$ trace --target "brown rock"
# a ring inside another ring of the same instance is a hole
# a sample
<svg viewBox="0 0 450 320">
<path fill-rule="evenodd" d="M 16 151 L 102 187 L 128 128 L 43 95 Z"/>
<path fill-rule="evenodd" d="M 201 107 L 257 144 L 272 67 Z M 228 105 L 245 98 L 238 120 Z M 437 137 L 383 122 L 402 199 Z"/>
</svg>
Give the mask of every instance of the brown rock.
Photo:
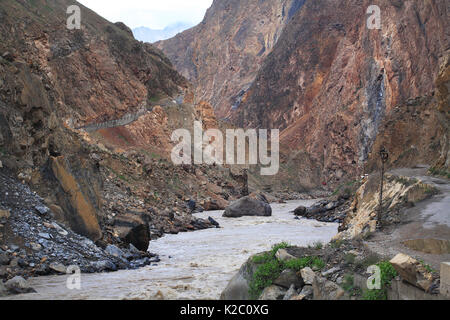
<svg viewBox="0 0 450 320">
<path fill-rule="evenodd" d="M 428 292 L 433 282 L 433 276 L 420 262 L 409 256 L 404 254 L 400 253 L 391 260 L 390 262 L 399 274 L 402 279 L 407 282 Z"/>
</svg>

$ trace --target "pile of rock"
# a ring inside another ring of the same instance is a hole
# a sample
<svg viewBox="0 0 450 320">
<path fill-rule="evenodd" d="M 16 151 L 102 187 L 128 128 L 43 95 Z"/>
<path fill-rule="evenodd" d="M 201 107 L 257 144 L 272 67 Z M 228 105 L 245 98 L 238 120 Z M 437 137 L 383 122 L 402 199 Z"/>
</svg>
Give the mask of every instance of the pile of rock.
<svg viewBox="0 0 450 320">
<path fill-rule="evenodd" d="M 0 172 L 0 234 L 0 278 L 8 281 L 17 276 L 25 277 L 53 274 L 65 274 L 68 266 L 78 266 L 82 272 L 87 273 L 109 271 L 115 271 L 121 269 L 142 267 L 160 261 L 156 256 L 147 252 L 144 246 L 139 249 L 132 244 L 136 239 L 131 236 L 138 234 L 138 228 L 131 226 L 129 232 L 125 234 L 124 238 L 130 237 L 129 242 L 115 242 L 121 244 L 121 248 L 103 243 L 95 243 L 87 238 L 75 233 L 53 219 L 53 212 L 44 204 L 44 200 L 34 193 L 25 185 L 12 178 L 4 172 Z"/>
<path fill-rule="evenodd" d="M 302 218 L 312 219 L 323 222 L 327 222 L 342 223 L 346 216 L 347 210 L 349 206 L 349 198 L 346 196 L 342 196 L 334 200 L 323 200 L 319 201 L 310 207 L 300 206 L 293 211 L 294 215 L 298 217 L 304 217 Z"/>
</svg>

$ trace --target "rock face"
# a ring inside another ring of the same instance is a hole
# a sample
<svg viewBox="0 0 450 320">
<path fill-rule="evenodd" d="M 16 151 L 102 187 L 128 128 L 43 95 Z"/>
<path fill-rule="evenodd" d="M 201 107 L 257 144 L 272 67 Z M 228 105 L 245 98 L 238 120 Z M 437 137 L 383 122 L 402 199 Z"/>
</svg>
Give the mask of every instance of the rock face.
<svg viewBox="0 0 450 320">
<path fill-rule="evenodd" d="M 206 105 L 194 106 L 194 93 L 187 80 L 174 69 L 169 59 L 156 47 L 135 40 L 129 28 L 121 23 L 112 24 L 80 4 L 82 19 L 81 30 L 66 29 L 67 7 L 73 3 L 67 0 L 47 2 L 43 1 L 17 1 L 7 0 L 2 2 L 0 9 L 0 151 L 1 169 L 16 176 L 44 198 L 50 215 L 58 222 L 95 241 L 114 242 L 117 238 L 113 233 L 115 218 L 130 211 L 155 209 L 150 211 L 152 223 L 122 235 L 124 240 L 145 249 L 146 231 L 151 228 L 158 235 L 196 229 L 180 200 L 198 191 L 198 200 L 211 199 L 221 207 L 229 203 L 223 198 L 235 200 L 239 193 L 239 184 L 225 168 L 175 166 L 169 161 L 173 144 L 170 138 L 175 129 L 193 127 L 193 122 L 202 116 L 206 117 L 205 125 L 216 126 L 214 114 Z M 161 212 L 167 208 L 178 214 L 173 221 Z M 211 227 L 209 223 L 203 223 L 201 227 Z"/>
<path fill-rule="evenodd" d="M 427 271 L 425 267 L 418 261 L 411 257 L 407 255 L 400 253 L 391 260 L 390 262 L 399 274 L 402 279 L 407 282 L 428 292 L 430 287 L 433 283 L 433 277 L 431 272 Z"/>
<path fill-rule="evenodd" d="M 366 10 L 372 2 L 348 0 L 340 2 L 338 7 L 330 0 L 306 2 L 284 29 L 283 33 L 249 90 L 244 101 L 232 116 L 236 124 L 246 127 L 281 128 L 281 145 L 308 154 L 321 169 L 317 174 L 309 168 L 309 176 L 318 184 L 325 182 L 331 184 L 343 178 L 363 173 L 364 165 L 373 150 L 373 146 L 379 133 L 383 134 L 384 120 L 389 128 L 379 139 L 381 143 L 387 144 L 397 165 L 417 164 L 424 160 L 432 162 L 448 149 L 448 126 L 440 120 L 443 116 L 436 106 L 439 99 L 432 98 L 438 86 L 438 77 L 448 55 L 449 40 L 444 31 L 449 28 L 449 22 L 442 13 L 449 13 L 445 1 L 426 2 L 420 1 L 395 2 L 389 1 L 379 4 L 383 21 L 381 30 L 369 30 L 366 26 L 367 17 Z M 396 113 L 407 115 L 401 123 L 393 122 Z M 417 112 L 406 106 L 411 102 L 421 110 Z"/>
<path fill-rule="evenodd" d="M 235 218 L 246 216 L 272 216 L 272 210 L 269 204 L 265 201 L 260 200 L 247 196 L 236 201 L 226 208 L 225 212 L 222 217 Z"/>
<path fill-rule="evenodd" d="M 114 225 L 115 233 L 126 243 L 134 245 L 138 249 L 144 252 L 148 250 L 150 239 L 149 221 L 149 216 L 143 215 L 139 216 L 139 215 L 132 214 L 128 214 L 122 215 L 115 220 Z"/>
<path fill-rule="evenodd" d="M 357 236 L 376 231 L 379 205 L 379 197 L 380 179 L 379 175 L 371 175 L 358 190 L 350 207 L 343 223 L 340 227 L 340 232 L 334 239 L 351 239 Z M 385 183 L 383 191 L 383 210 L 384 214 L 381 218 L 381 223 L 385 225 L 394 224 L 400 221 L 398 215 L 402 208 L 423 200 L 431 196 L 435 191 L 433 187 L 424 183 L 419 180 L 407 177 L 402 177 L 388 174 L 385 178 Z"/>
<path fill-rule="evenodd" d="M 254 80 L 263 61 L 271 51 L 281 34 L 284 27 L 295 13 L 303 6 L 304 0 L 283 0 L 277 1 L 241 0 L 215 0 L 207 12 L 203 21 L 197 26 L 181 33 L 171 39 L 155 43 L 159 48 L 168 56 L 176 68 L 180 72 L 194 84 L 197 97 L 208 102 L 213 105 L 219 118 L 227 118 L 233 108 L 237 108 L 245 97 L 246 92 Z"/>
<path fill-rule="evenodd" d="M 445 0 L 429 1 L 385 1 L 378 4 L 381 10 L 382 30 L 370 30 L 365 26 L 369 17 L 366 13 L 371 1 L 344 0 L 337 5 L 333 0 L 278 2 L 238 1 L 216 0 L 200 25 L 158 45 L 173 61 L 177 69 L 194 82 L 198 96 L 211 103 L 219 117 L 226 117 L 236 126 L 250 128 L 276 128 L 281 130 L 281 152 L 286 155 L 276 182 L 280 182 L 280 188 L 295 179 L 296 183 L 293 187 L 309 189 L 338 184 L 378 168 L 378 149 L 384 144 L 391 153 L 390 166 L 397 167 L 428 163 L 448 167 L 449 141 L 448 83 L 449 79 L 449 39 L 445 32 L 449 29 L 448 8 Z M 253 58 L 260 48 L 258 31 L 265 40 L 270 30 L 276 31 L 278 41 L 264 47 L 264 53 Z M 289 14 L 278 13 L 278 23 L 273 14 L 282 11 L 283 5 Z M 274 184 L 274 179 L 265 182 Z"/>
</svg>

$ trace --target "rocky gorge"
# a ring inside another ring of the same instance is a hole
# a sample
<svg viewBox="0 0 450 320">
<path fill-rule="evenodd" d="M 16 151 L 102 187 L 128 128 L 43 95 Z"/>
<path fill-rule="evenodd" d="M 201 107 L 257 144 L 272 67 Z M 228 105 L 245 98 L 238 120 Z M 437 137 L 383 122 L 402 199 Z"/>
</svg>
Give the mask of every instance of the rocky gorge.
<svg viewBox="0 0 450 320">
<path fill-rule="evenodd" d="M 447 299 L 450 286 L 446 261 L 450 261 L 449 178 L 449 6 L 445 0 L 379 0 L 383 28 L 374 31 L 366 28 L 368 0 L 306 1 L 215 0 L 200 24 L 156 45 L 137 41 L 128 27 L 120 22 L 112 23 L 77 2 L 66 0 L 0 0 L 0 253 L 0 296 L 6 299 L 216 299 L 313 300 Z M 172 133 L 181 127 L 192 133 L 195 122 L 202 122 L 202 129 L 280 129 L 280 170 L 276 176 L 260 176 L 260 165 L 176 165 L 171 161 Z M 79 30 L 66 29 L 67 7 L 75 2 L 82 10 L 83 22 Z M 381 269 L 382 289 L 367 290 L 367 269 L 373 265 Z M 66 281 L 74 270 L 82 273 L 83 291 L 67 290 Z M 382 199 L 380 207 L 380 149 L 388 149 Z"/>
</svg>

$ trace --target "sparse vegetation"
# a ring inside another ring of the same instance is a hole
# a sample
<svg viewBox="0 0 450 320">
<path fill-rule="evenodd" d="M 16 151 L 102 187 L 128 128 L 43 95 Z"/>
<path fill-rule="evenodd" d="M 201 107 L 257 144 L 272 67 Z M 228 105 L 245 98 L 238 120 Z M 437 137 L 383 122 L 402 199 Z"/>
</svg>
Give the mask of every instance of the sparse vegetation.
<svg viewBox="0 0 450 320">
<path fill-rule="evenodd" d="M 437 176 L 447 177 L 445 178 L 450 179 L 450 172 L 445 169 L 441 169 L 434 167 L 433 167 L 429 169 L 429 173 L 432 175 Z"/>
<path fill-rule="evenodd" d="M 428 272 L 433 273 L 437 273 L 437 271 L 428 264 L 427 264 L 422 260 L 420 259 L 418 260 L 419 262 Z"/>
<path fill-rule="evenodd" d="M 283 242 L 284 243 L 277 244 L 273 246 L 271 251 L 260 255 L 255 256 L 252 258 L 252 262 L 259 265 L 254 273 L 249 286 L 250 288 L 249 292 L 251 299 L 257 299 L 265 288 L 271 285 L 279 276 L 283 270 L 288 269 L 298 271 L 306 267 L 314 268 L 320 270 L 324 268 L 326 264 L 320 257 L 314 256 L 307 256 L 284 262 L 278 260 L 275 255 L 279 249 L 285 249 L 290 247 L 289 243 Z"/>
<path fill-rule="evenodd" d="M 398 275 L 397 272 L 389 261 L 383 261 L 376 264 L 380 269 L 381 273 L 381 289 L 368 290 L 364 290 L 362 296 L 364 300 L 387 300 L 387 291 L 391 284 L 392 279 L 393 279 Z"/>
</svg>

